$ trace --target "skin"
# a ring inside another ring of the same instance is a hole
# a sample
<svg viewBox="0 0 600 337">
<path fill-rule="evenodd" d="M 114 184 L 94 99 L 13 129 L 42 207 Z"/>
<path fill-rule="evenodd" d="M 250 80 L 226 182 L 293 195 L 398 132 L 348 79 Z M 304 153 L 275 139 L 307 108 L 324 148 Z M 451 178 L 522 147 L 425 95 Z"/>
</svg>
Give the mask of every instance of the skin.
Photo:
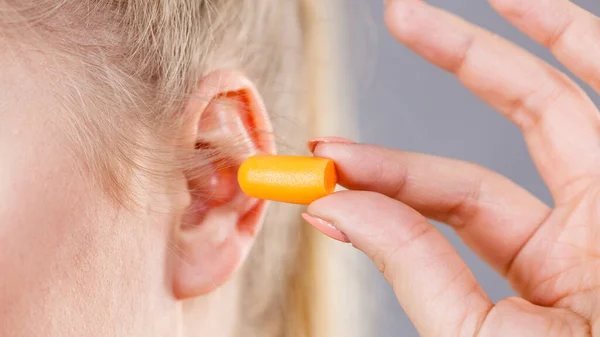
<svg viewBox="0 0 600 337">
<path fill-rule="evenodd" d="M 600 122 L 598 109 L 578 86 L 566 76 L 517 46 L 455 16 L 417 0 L 387 1 L 385 20 L 394 37 L 432 63 L 456 75 L 462 84 L 520 127 L 539 171 L 552 193 L 556 207 L 551 208 L 509 180 L 489 170 L 464 162 L 366 145 L 320 140 L 314 148 L 315 155 L 335 159 L 340 175 L 340 183 L 349 189 L 314 202 L 308 207 L 309 221 L 321 229 L 326 221 L 344 235 L 337 238 L 351 243 L 371 258 L 393 287 L 399 301 L 422 336 L 600 336 L 600 170 Z M 491 0 L 492 6 L 510 22 L 551 51 L 568 69 L 598 92 L 600 88 L 600 19 L 567 0 Z M 449 242 L 428 221 L 428 217 L 450 225 L 472 249 L 508 280 L 520 295 L 493 304 Z"/>
<path fill-rule="evenodd" d="M 62 118 L 68 113 L 55 97 L 71 94 L 69 85 L 53 74 L 77 77 L 75 70 L 51 62 L 53 50 L 40 49 L 37 53 L 11 53 L 11 47 L 0 49 L 0 248 L 0 336 L 234 336 L 237 320 L 235 313 L 240 300 L 239 281 L 232 276 L 244 260 L 260 229 L 266 203 L 245 197 L 236 187 L 235 176 L 227 170 L 207 170 L 215 164 L 198 157 L 205 179 L 189 177 L 186 172 L 174 172 L 173 177 L 162 179 L 151 178 L 138 171 L 127 182 L 131 198 L 135 196 L 136 206 L 126 208 L 115 202 L 98 186 L 89 183 L 93 178 L 87 167 L 72 150 L 76 148 Z M 202 79 L 181 113 L 185 121 L 172 142 L 188 150 L 193 148 L 196 138 L 212 144 L 230 146 L 226 141 L 236 137 L 250 138 L 247 127 L 241 122 L 250 114 L 258 126 L 268 131 L 270 126 L 259 96 L 251 82 L 241 72 L 216 70 Z M 269 153 L 273 150 L 273 141 L 266 136 L 249 142 L 228 160 L 237 162 L 259 150 Z M 207 187 L 214 197 L 198 196 L 190 191 Z M 233 102 L 239 96 L 251 104 L 249 109 Z M 156 146 L 155 141 L 144 139 L 146 147 Z M 231 92 L 236 94 L 217 100 L 212 99 Z M 182 150 L 173 145 L 173 152 Z"/>
<path fill-rule="evenodd" d="M 394 37 L 433 63 L 456 74 L 463 84 L 514 122 L 522 129 L 539 170 L 554 196 L 556 207 L 550 208 L 503 177 L 471 164 L 366 145 L 319 142 L 314 154 L 334 159 L 340 171 L 340 183 L 351 190 L 321 199 L 309 206 L 308 213 L 333 225 L 349 241 L 372 258 L 393 287 L 401 304 L 423 336 L 580 336 L 600 334 L 600 265 L 598 199 L 598 111 L 581 89 L 562 74 L 517 47 L 451 15 L 419 1 L 387 1 L 386 20 Z M 232 281 L 215 297 L 215 286 L 226 282 L 244 258 L 254 236 L 239 229 L 238 222 L 222 222 L 240 215 L 231 204 L 220 205 L 198 231 L 182 231 L 181 218 L 199 218 L 186 211 L 193 198 L 182 188 L 192 183 L 181 171 L 181 179 L 142 188 L 132 181 L 133 192 L 141 198 L 141 208 L 131 211 L 116 206 L 97 189 L 87 187 L 90 176 L 74 174 L 81 163 L 66 148 L 71 145 L 65 131 L 50 112 L 61 111 L 39 70 L 1 54 L 0 122 L 0 269 L 5 272 L 0 280 L 0 336 L 64 335 L 107 336 L 171 336 L 193 331 L 202 335 L 230 336 L 238 294 Z M 596 90 L 600 90 L 600 52 L 595 48 L 600 40 L 599 19 L 565 0 L 493 0 L 492 5 L 511 22 L 552 51 L 565 66 Z M 492 304 L 450 244 L 425 220 L 428 216 L 453 226 L 465 241 L 512 284 L 521 295 Z M 186 110 L 190 140 L 204 112 L 212 110 L 200 103 L 220 94 L 241 88 L 254 98 L 253 90 L 233 76 L 230 88 L 205 91 L 216 82 L 209 79 L 197 91 L 202 100 L 190 102 Z M 256 232 L 262 219 L 255 219 L 241 227 Z M 167 207 L 159 214 L 145 210 Z M 67 90 L 53 84 L 53 91 Z M 167 192 L 149 195 L 147 190 Z M 230 190 L 228 182 L 218 188 Z"/>
</svg>

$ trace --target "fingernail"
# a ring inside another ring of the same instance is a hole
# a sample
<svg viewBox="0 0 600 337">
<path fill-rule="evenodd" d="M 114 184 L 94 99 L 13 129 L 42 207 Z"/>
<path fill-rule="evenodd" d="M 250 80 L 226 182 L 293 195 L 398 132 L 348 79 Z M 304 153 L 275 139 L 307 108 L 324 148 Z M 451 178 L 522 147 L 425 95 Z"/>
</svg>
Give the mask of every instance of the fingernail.
<svg viewBox="0 0 600 337">
<path fill-rule="evenodd" d="M 307 146 L 310 151 L 310 152 L 314 152 L 317 146 L 321 143 L 325 143 L 350 144 L 355 144 L 355 142 L 351 140 L 345 138 L 339 137 L 318 137 L 320 138 L 315 138 L 308 142 Z"/>
<path fill-rule="evenodd" d="M 330 222 L 314 216 L 310 215 L 306 213 L 302 213 L 302 217 L 310 224 L 322 233 L 331 238 L 345 243 L 351 243 L 347 236 L 334 226 L 334 224 Z"/>
</svg>

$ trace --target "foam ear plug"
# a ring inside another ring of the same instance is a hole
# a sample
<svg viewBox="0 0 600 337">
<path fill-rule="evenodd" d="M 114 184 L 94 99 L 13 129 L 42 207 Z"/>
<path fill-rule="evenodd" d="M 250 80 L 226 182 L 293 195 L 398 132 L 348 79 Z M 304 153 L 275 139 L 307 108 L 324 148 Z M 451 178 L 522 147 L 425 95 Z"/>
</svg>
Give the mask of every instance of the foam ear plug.
<svg viewBox="0 0 600 337">
<path fill-rule="evenodd" d="M 334 162 L 329 159 L 313 157 L 293 156 L 258 155 L 246 159 L 241 165 L 238 172 L 238 182 L 242 191 L 249 196 L 255 198 L 295 204 L 309 204 L 316 200 L 334 192 L 337 182 L 337 176 Z"/>
</svg>

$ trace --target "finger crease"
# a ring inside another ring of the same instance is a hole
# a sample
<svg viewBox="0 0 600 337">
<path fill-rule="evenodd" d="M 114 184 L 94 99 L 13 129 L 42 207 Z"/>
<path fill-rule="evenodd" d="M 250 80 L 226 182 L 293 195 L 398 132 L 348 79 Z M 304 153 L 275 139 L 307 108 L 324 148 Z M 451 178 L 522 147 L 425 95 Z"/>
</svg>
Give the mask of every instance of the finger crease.
<svg viewBox="0 0 600 337">
<path fill-rule="evenodd" d="M 535 228 L 529 236 L 525 239 L 521 245 L 516 251 L 513 256 L 508 262 L 504 270 L 503 276 L 509 278 L 513 270 L 516 261 L 533 237 L 537 234 L 539 230 L 552 214 L 552 209 L 549 209 L 544 217 L 537 224 Z"/>
<path fill-rule="evenodd" d="M 401 195 L 407 184 L 409 179 L 409 170 L 405 169 L 403 172 L 399 173 L 395 183 L 391 189 L 390 194 L 386 193 L 386 195 L 397 200 L 401 200 Z"/>
<path fill-rule="evenodd" d="M 464 229 L 479 212 L 483 181 L 479 178 L 476 183 L 458 200 L 447 212 L 447 217 L 446 222 L 450 225 L 457 231 Z"/>
<path fill-rule="evenodd" d="M 575 21 L 572 14 L 569 13 L 564 15 L 564 19 L 561 25 L 559 25 L 555 31 L 549 35 L 548 39 L 545 41 L 544 45 L 549 48 L 553 52 L 555 52 L 558 45 L 563 39 L 572 26 Z"/>
<path fill-rule="evenodd" d="M 478 322 L 477 326 L 476 326 L 472 336 L 476 337 L 479 336 L 486 321 L 495 307 L 495 305 L 491 304 L 486 309 L 480 313 L 481 317 Z"/>
<path fill-rule="evenodd" d="M 544 117 L 546 111 L 552 106 L 564 95 L 567 90 L 563 85 L 558 85 L 553 81 L 551 79 L 548 85 L 553 86 L 549 89 L 545 89 L 545 87 L 534 89 L 528 93 L 514 100 L 510 111 L 508 112 L 507 117 L 513 121 L 524 133 L 528 133 L 535 129 L 537 129 Z"/>
<path fill-rule="evenodd" d="M 475 38 L 476 37 L 472 36 L 467 38 L 463 45 L 461 49 L 457 54 L 457 56 L 451 61 L 449 65 L 446 69 L 450 72 L 460 76 L 462 70 L 465 66 L 469 60 L 472 51 L 475 45 Z"/>
<path fill-rule="evenodd" d="M 413 225 L 408 236 L 397 245 L 400 247 L 405 247 L 424 237 L 428 234 L 435 232 L 435 227 L 429 223 L 424 217 L 423 220 L 418 222 Z"/>
</svg>

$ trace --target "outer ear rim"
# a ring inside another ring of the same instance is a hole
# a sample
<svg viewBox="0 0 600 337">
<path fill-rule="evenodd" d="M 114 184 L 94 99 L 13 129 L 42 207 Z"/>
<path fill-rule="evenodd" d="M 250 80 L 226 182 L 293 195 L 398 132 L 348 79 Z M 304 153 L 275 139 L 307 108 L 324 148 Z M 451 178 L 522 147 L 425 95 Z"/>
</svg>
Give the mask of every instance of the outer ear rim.
<svg viewBox="0 0 600 337">
<path fill-rule="evenodd" d="M 187 104 L 186 111 L 186 115 L 191 117 L 193 122 L 186 124 L 193 125 L 198 125 L 203 113 L 213 100 L 228 93 L 243 93 L 250 105 L 252 111 L 260 116 L 252 116 L 254 121 L 260 121 L 260 123 L 255 123 L 257 130 L 261 130 L 260 144 L 256 144 L 257 148 L 264 153 L 273 155 L 277 153 L 277 148 L 273 133 L 273 125 L 264 102 L 255 84 L 242 71 L 234 69 L 220 69 L 211 72 L 200 80 L 197 85 L 196 94 L 191 96 Z M 183 130 L 186 138 L 195 140 L 196 129 Z"/>
</svg>

